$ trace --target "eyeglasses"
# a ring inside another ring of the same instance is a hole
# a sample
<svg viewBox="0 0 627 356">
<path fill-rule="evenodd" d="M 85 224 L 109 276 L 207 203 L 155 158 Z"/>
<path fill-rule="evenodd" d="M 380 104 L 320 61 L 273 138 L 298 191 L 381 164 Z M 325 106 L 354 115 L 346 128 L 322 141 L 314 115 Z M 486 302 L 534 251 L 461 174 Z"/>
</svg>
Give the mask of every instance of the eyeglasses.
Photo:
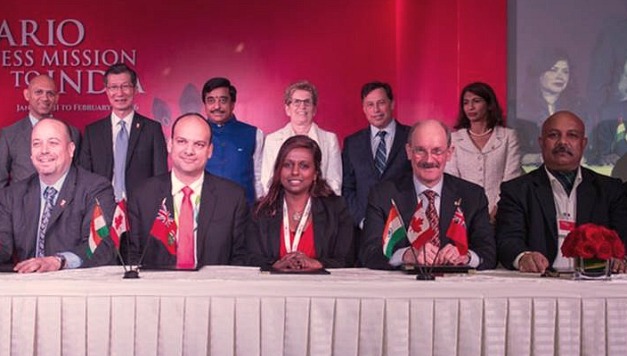
<svg viewBox="0 0 627 356">
<path fill-rule="evenodd" d="M 310 99 L 300 100 L 302 99 L 292 99 L 289 103 L 297 107 L 304 105 L 305 107 L 309 107 L 312 106 L 312 100 Z"/>
<path fill-rule="evenodd" d="M 435 157 L 440 157 L 447 153 L 448 152 L 448 148 L 436 148 L 432 149 L 429 151 L 422 147 L 414 147 L 411 149 L 414 155 L 421 157 L 425 157 L 429 154 Z"/>
<path fill-rule="evenodd" d="M 226 104 L 230 102 L 230 97 L 224 96 L 217 97 L 207 96 L 205 99 L 206 104 L 212 105 L 218 102 L 221 104 Z"/>
<path fill-rule="evenodd" d="M 116 92 L 120 91 L 120 90 L 124 92 L 128 92 L 134 88 L 134 85 L 128 83 L 126 84 L 119 85 L 115 85 L 107 86 L 106 89 L 110 92 Z"/>
</svg>

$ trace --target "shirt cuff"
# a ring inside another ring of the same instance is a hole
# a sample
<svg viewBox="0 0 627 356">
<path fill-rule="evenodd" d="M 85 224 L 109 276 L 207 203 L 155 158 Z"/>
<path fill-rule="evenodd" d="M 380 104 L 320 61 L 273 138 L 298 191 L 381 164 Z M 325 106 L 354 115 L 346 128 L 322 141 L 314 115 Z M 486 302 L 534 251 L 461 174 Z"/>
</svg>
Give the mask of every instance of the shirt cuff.
<svg viewBox="0 0 627 356">
<path fill-rule="evenodd" d="M 517 270 L 519 270 L 519 262 L 522 257 L 525 253 L 529 252 L 530 251 L 525 251 L 516 256 L 518 257 L 516 257 L 513 262 L 513 267 Z"/>
<path fill-rule="evenodd" d="M 474 251 L 470 250 L 468 250 L 468 251 L 470 255 L 470 260 L 468 264 L 468 266 L 472 268 L 476 268 L 480 265 L 481 261 L 481 259 Z"/>
<path fill-rule="evenodd" d="M 82 259 L 78 256 L 75 254 L 71 252 L 61 252 L 57 254 L 62 256 L 66 258 L 66 262 L 64 268 L 65 269 L 75 269 L 81 267 L 82 263 Z"/>
<path fill-rule="evenodd" d="M 394 252 L 392 256 L 389 260 L 389 264 L 394 267 L 397 267 L 403 264 L 403 255 L 405 252 L 409 247 L 404 247 L 406 248 L 400 248 Z"/>
</svg>

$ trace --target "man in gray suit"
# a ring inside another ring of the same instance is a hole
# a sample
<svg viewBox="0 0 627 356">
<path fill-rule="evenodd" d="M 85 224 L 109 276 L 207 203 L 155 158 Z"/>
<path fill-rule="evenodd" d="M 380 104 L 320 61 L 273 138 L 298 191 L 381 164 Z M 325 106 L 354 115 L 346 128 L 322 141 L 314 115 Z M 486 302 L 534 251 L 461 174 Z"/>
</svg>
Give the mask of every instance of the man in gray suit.
<svg viewBox="0 0 627 356">
<path fill-rule="evenodd" d="M 49 117 L 56 106 L 59 97 L 54 80 L 46 75 L 39 75 L 30 80 L 28 88 L 24 90 L 24 98 L 29 102 L 29 115 L 10 126 L 4 128 L 0 134 L 0 188 L 15 182 L 23 180 L 36 173 L 30 158 L 30 139 L 33 127 L 41 118 Z M 71 134 L 72 140 L 77 147 L 80 146 L 80 133 L 77 128 L 71 126 Z"/>
<path fill-rule="evenodd" d="M 95 204 L 99 202 L 107 226 L 111 221 L 115 205 L 112 188 L 109 182 L 102 177 L 72 165 L 72 161 L 76 148 L 70 137 L 70 131 L 67 125 L 59 120 L 49 118 L 40 120 L 33 128 L 31 141 L 32 161 L 37 173 L 0 191 L 0 264 L 15 263 L 14 270 L 21 273 L 53 271 L 66 268 L 90 267 L 111 263 L 115 257 L 114 246 L 110 238 L 102 239 L 97 246 L 89 243 L 89 232 Z"/>
</svg>

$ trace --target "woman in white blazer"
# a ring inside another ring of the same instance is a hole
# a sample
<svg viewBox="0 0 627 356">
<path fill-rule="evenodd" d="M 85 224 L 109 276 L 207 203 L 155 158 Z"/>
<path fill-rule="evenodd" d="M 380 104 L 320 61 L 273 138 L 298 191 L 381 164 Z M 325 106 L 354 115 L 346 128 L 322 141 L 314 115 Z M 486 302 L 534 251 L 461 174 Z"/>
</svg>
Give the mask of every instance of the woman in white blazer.
<svg viewBox="0 0 627 356">
<path fill-rule="evenodd" d="M 318 94 L 315 86 L 307 81 L 301 81 L 290 85 L 285 91 L 284 100 L 286 115 L 290 118 L 290 122 L 284 127 L 266 136 L 262 155 L 261 174 L 261 180 L 264 196 L 268 193 L 274 165 L 281 145 L 289 138 L 296 135 L 306 135 L 317 142 L 322 152 L 321 170 L 324 178 L 337 196 L 341 194 L 342 172 L 341 152 L 339 142 L 336 134 L 321 129 L 313 120 L 316 113 Z"/>
<path fill-rule="evenodd" d="M 446 172 L 484 187 L 489 205 L 489 211 L 492 221 L 496 213 L 496 207 L 499 197 L 501 183 L 516 177 L 522 174 L 518 139 L 515 131 L 504 126 L 503 114 L 493 89 L 487 84 L 480 82 L 474 82 L 463 88 L 460 97 L 460 104 L 458 118 L 455 127 L 456 131 L 452 133 L 451 139 L 454 150 L 452 157 L 445 167 Z"/>
</svg>

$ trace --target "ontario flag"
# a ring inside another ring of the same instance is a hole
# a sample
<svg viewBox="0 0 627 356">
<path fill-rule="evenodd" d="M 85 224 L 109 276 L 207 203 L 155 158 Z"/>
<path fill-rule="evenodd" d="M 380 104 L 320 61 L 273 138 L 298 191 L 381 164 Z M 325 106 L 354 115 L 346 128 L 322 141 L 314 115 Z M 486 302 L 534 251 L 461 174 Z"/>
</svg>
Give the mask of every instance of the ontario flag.
<svg viewBox="0 0 627 356">
<path fill-rule="evenodd" d="M 460 255 L 466 255 L 468 251 L 468 244 L 467 233 L 464 214 L 458 204 L 446 234 L 448 238 L 454 242 L 457 248 Z"/>
<path fill-rule="evenodd" d="M 96 249 L 103 240 L 109 237 L 109 230 L 103 215 L 101 207 L 97 199 L 92 214 L 92 218 L 90 224 L 90 232 L 88 242 L 87 257 L 90 258 L 92 257 Z"/>
<path fill-rule="evenodd" d="M 121 199 L 117 204 L 114 213 L 113 217 L 113 221 L 109 232 L 112 240 L 117 250 L 119 250 L 120 246 L 120 241 L 122 234 L 130 230 L 127 214 L 126 199 Z"/>
<path fill-rule="evenodd" d="M 166 199 L 164 198 L 150 231 L 150 235 L 161 242 L 169 253 L 176 256 L 176 241 L 177 225 L 167 208 L 166 203 Z"/>
<path fill-rule="evenodd" d="M 386 223 L 383 232 L 382 240 L 383 252 L 386 257 L 391 258 L 393 254 L 395 245 L 400 241 L 406 238 L 406 231 L 399 212 L 393 200 L 392 205 L 390 209 Z"/>
<path fill-rule="evenodd" d="M 413 215 L 411 220 L 407 234 L 409 240 L 411 244 L 415 249 L 419 249 L 425 245 L 429 241 L 435 236 L 435 232 L 429 223 L 425 210 L 422 205 L 422 202 L 419 198 L 416 210 Z"/>
</svg>

